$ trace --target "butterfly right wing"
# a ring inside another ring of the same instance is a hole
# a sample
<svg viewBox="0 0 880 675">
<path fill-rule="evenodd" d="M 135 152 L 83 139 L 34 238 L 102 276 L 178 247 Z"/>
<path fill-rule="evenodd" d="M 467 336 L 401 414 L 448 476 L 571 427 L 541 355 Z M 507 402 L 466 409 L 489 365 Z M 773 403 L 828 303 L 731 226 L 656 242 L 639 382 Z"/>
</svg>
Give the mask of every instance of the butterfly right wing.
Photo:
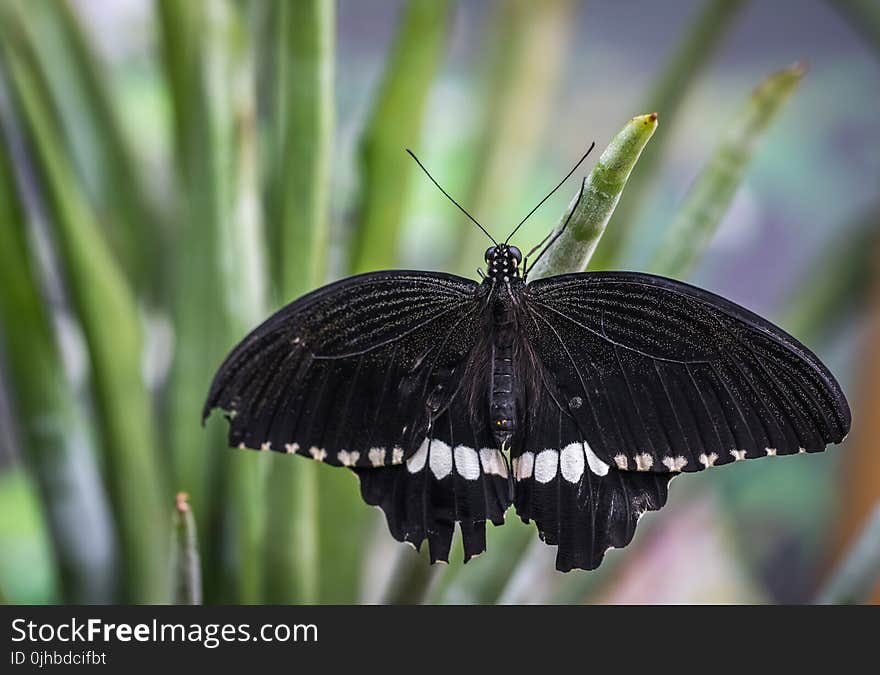
<svg viewBox="0 0 880 675">
<path fill-rule="evenodd" d="M 840 443 L 849 431 L 851 419 L 848 403 L 838 383 L 820 360 L 801 343 L 765 319 L 715 294 L 671 279 L 635 272 L 593 272 L 555 276 L 530 283 L 524 295 L 529 339 L 543 368 L 550 372 L 562 404 L 577 422 L 576 440 L 585 437 L 602 461 L 626 470 L 672 473 L 696 471 L 744 459 L 822 451 L 830 443 Z"/>
<path fill-rule="evenodd" d="M 537 401 L 526 421 L 522 446 L 513 450 L 514 503 L 517 513 L 524 522 L 534 521 L 543 542 L 557 547 L 556 568 L 564 573 L 576 568 L 590 570 L 597 568 L 610 548 L 623 548 L 631 542 L 639 519 L 647 511 L 660 509 L 666 503 L 669 483 L 674 474 L 645 473 L 622 471 L 602 461 L 593 451 L 577 421 L 564 406 L 549 374 L 545 372 L 538 379 Z"/>
</svg>

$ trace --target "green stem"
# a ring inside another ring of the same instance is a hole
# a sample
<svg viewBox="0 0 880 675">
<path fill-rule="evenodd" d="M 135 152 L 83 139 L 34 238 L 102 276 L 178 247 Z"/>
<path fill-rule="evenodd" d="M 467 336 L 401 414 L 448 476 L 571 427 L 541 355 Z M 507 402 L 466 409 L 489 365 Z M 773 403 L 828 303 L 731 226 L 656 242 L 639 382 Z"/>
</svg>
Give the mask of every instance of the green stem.
<svg viewBox="0 0 880 675">
<path fill-rule="evenodd" d="M 241 297 L 240 288 L 234 296 L 226 293 L 235 285 L 228 272 L 249 263 L 246 259 L 236 261 L 228 252 L 239 242 L 230 236 L 237 226 L 232 222 L 234 203 L 234 118 L 227 57 L 230 32 L 229 3 L 222 1 L 206 3 L 160 0 L 156 6 L 165 71 L 173 113 L 173 152 L 181 199 L 175 206 L 168 269 L 171 314 L 175 333 L 174 354 L 165 397 L 166 432 L 175 489 L 188 492 L 207 560 L 224 560 L 231 531 L 222 524 L 229 500 L 228 453 L 219 461 L 207 460 L 226 447 L 224 423 L 216 422 L 202 430 L 197 420 L 215 370 L 240 334 L 233 334 L 233 304 L 226 300 Z M 207 597 L 226 597 L 231 584 L 224 566 L 217 564 L 206 567 L 204 583 Z"/>
<path fill-rule="evenodd" d="M 164 233 L 158 211 L 149 198 L 143 176 L 115 105 L 106 68 L 93 48 L 76 12 L 69 0 L 28 2 L 18 0 L 17 7 L 26 27 L 33 27 L 33 37 L 27 38 L 39 46 L 35 53 L 49 79 L 57 106 L 65 122 L 67 145 L 80 170 L 83 185 L 92 194 L 103 231 L 123 265 L 127 277 L 142 293 L 155 294 L 155 267 L 150 264 L 159 256 Z"/>
<path fill-rule="evenodd" d="M 151 404 L 141 376 L 141 329 L 136 304 L 123 275 L 107 247 L 93 211 L 78 188 L 75 171 L 61 149 L 60 131 L 53 117 L 44 80 L 18 44 L 11 45 L 3 33 L 3 53 L 19 115 L 26 125 L 28 140 L 44 193 L 52 212 L 53 232 L 76 311 L 86 340 L 92 367 L 92 387 L 101 430 L 105 463 L 105 480 L 115 509 L 125 568 L 127 599 L 139 602 L 155 602 L 167 599 L 167 519 L 162 516 L 162 480 L 157 459 Z"/>
<path fill-rule="evenodd" d="M 232 183 L 231 217 L 222 221 L 224 229 L 220 238 L 221 272 L 232 334 L 244 335 L 265 317 L 267 289 L 265 233 L 260 200 L 261 187 L 258 172 L 256 77 L 254 48 L 257 36 L 252 33 L 246 11 L 255 11 L 251 5 L 241 9 L 234 5 L 229 22 L 230 36 L 227 54 L 229 64 L 223 71 L 231 86 L 230 98 L 232 147 L 234 175 Z M 266 506 L 265 473 L 268 457 L 237 450 L 226 450 L 225 471 L 229 498 L 224 505 L 224 523 L 232 540 L 233 564 L 229 575 L 235 603 L 258 604 L 262 599 L 262 581 Z"/>
<path fill-rule="evenodd" d="M 188 500 L 188 495 L 182 492 L 177 494 L 173 522 L 172 566 L 173 584 L 173 603 L 180 605 L 200 605 L 202 601 L 201 567 L 195 521 Z"/>
<path fill-rule="evenodd" d="M 718 227 L 744 177 L 753 154 L 769 125 L 776 116 L 784 103 L 797 87 L 806 70 L 802 66 L 797 65 L 772 75 L 757 87 L 740 111 L 732 117 L 728 126 L 721 130 L 722 137 L 718 146 L 697 179 L 669 228 L 652 261 L 651 269 L 659 274 L 686 276 L 701 256 Z"/>
<path fill-rule="evenodd" d="M 292 300 L 325 281 L 329 214 L 330 170 L 335 115 L 333 90 L 335 17 L 335 3 L 322 0 L 303 0 L 295 3 L 284 2 L 279 5 L 279 59 L 277 70 L 284 152 L 282 169 L 277 177 L 281 185 L 274 193 L 280 197 L 280 289 L 285 301 Z M 273 457 L 269 482 L 269 503 L 266 567 L 267 599 L 273 602 L 315 603 L 319 598 L 320 568 L 318 467 L 316 463 L 277 455 Z"/>
<path fill-rule="evenodd" d="M 113 540 L 112 521 L 104 489 L 94 458 L 88 450 L 87 428 L 78 414 L 74 391 L 64 375 L 64 365 L 57 346 L 49 312 L 40 288 L 38 271 L 29 247 L 27 217 L 15 186 L 32 182 L 20 167 L 18 182 L 14 178 L 12 162 L 14 130 L 11 119 L 4 119 L 6 146 L 0 146 L 0 307 L 0 329 L 15 417 L 21 430 L 22 450 L 40 490 L 52 541 L 61 584 L 61 601 L 69 603 L 100 603 L 113 601 L 113 556 L 106 543 Z M 87 529 L 89 537 L 82 536 Z"/>
</svg>

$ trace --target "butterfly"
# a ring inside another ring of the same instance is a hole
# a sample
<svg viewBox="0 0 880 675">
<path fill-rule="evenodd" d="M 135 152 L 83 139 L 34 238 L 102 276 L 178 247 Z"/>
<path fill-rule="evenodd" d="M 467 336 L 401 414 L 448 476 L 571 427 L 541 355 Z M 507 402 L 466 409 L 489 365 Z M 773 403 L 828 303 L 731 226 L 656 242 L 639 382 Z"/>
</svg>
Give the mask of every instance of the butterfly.
<svg viewBox="0 0 880 675">
<path fill-rule="evenodd" d="M 722 297 L 680 281 L 644 273 L 618 271 L 571 273 L 529 281 L 521 250 L 508 243 L 512 235 L 484 252 L 486 268 L 479 281 L 439 272 L 391 270 L 344 278 L 295 300 L 262 323 L 233 349 L 215 375 L 203 412 L 203 421 L 215 407 L 226 413 L 230 446 L 290 453 L 355 472 L 365 502 L 383 509 L 392 537 L 419 547 L 427 540 L 431 562 L 448 560 L 456 522 L 461 533 L 465 562 L 486 549 L 486 521 L 500 526 L 511 504 L 524 523 L 535 522 L 541 540 L 557 548 L 556 569 L 596 569 L 609 548 L 622 548 L 632 540 L 639 517 L 666 504 L 669 481 L 681 474 L 764 456 L 819 452 L 846 437 L 852 420 L 846 398 L 832 374 L 809 349 L 769 321 Z M 440 188 L 483 232 L 489 232 Z"/>
</svg>

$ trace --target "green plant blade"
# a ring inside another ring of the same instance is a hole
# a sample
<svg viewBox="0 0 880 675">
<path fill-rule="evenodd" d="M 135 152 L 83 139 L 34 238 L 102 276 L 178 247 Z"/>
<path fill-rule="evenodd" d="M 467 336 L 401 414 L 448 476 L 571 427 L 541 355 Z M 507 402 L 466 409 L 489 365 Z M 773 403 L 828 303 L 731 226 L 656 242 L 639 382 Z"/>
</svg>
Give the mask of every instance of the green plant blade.
<svg viewBox="0 0 880 675">
<path fill-rule="evenodd" d="M 171 561 L 173 584 L 172 600 L 175 605 L 200 605 L 202 601 L 201 567 L 195 521 L 188 500 L 186 493 L 177 493 L 173 521 L 173 540 L 171 550 Z"/>
<path fill-rule="evenodd" d="M 320 0 L 308 0 L 297 3 L 279 3 L 276 7 L 279 25 L 276 73 L 281 107 L 278 123 L 283 132 L 282 146 L 284 151 L 275 194 L 280 198 L 280 289 L 283 300 L 287 302 L 321 284 L 325 277 L 334 114 L 333 78 L 334 64 L 335 4 Z M 312 463 L 278 455 L 271 458 L 265 577 L 267 599 L 273 602 L 315 603 L 319 598 L 321 561 L 319 532 L 320 514 L 319 467 Z"/>
<path fill-rule="evenodd" d="M 657 127 L 657 113 L 633 117 L 607 146 L 558 225 L 551 237 L 555 236 L 568 221 L 567 226 L 562 234 L 535 265 L 529 276 L 534 279 L 552 275 L 585 270 L 604 233 L 631 173 L 648 142 L 652 138 Z"/>
<path fill-rule="evenodd" d="M 114 95 L 105 65 L 93 48 L 76 12 L 68 0 L 39 0 L 26 3 L 16 0 L 13 6 L 21 18 L 22 38 L 39 47 L 33 51 L 49 83 L 54 104 L 64 124 L 66 145 L 79 171 L 83 187 L 91 197 L 101 227 L 130 282 L 143 294 L 156 295 L 156 268 L 149 263 L 158 259 L 164 232 L 158 210 L 149 198 L 143 176 L 113 99 Z"/>
<path fill-rule="evenodd" d="M 361 193 L 356 211 L 358 220 L 350 252 L 350 272 L 355 273 L 393 267 L 397 258 L 398 237 L 406 204 L 413 163 L 404 150 L 408 147 L 417 147 L 428 90 L 441 61 L 452 4 L 435 0 L 408 0 L 404 8 L 395 44 L 376 100 L 361 140 L 360 153 Z"/>
<path fill-rule="evenodd" d="M 0 310 L 0 330 L 11 392 L 22 438 L 22 450 L 37 481 L 54 549 L 61 587 L 61 601 L 76 603 L 112 602 L 115 559 L 109 544 L 113 541 L 112 522 L 103 485 L 93 456 L 89 453 L 86 426 L 78 413 L 71 385 L 67 380 L 27 239 L 27 218 L 17 192 L 11 161 L 11 123 L 4 119 L 7 132 L 5 145 L 0 145 Z M 82 536 L 87 528 L 90 537 Z"/>
<path fill-rule="evenodd" d="M 737 16 L 746 4 L 745 0 L 707 0 L 665 64 L 639 107 L 644 110 L 654 110 L 665 119 L 664 129 L 642 156 L 639 168 L 632 177 L 603 243 L 592 260 L 593 270 L 614 269 L 623 253 L 630 234 L 639 216 L 654 183 L 656 173 L 679 110 L 697 81 L 698 77 L 722 42 Z"/>
<path fill-rule="evenodd" d="M 805 72 L 802 66 L 797 65 L 772 75 L 757 87 L 745 104 L 732 118 L 729 125 L 721 131 L 722 138 L 706 165 L 699 175 L 669 227 L 649 267 L 659 274 L 674 276 L 686 276 L 703 253 L 727 210 L 747 170 L 750 161 L 766 130 L 788 98 L 795 90 Z"/>
<path fill-rule="evenodd" d="M 128 601 L 153 602 L 167 599 L 167 519 L 162 516 L 162 478 L 157 461 L 151 404 L 141 376 L 141 328 L 135 302 L 122 274 L 106 246 L 89 203 L 83 198 L 72 166 L 62 151 L 60 134 L 47 97 L 45 83 L 31 59 L 3 33 L 2 48 L 14 101 L 27 133 L 27 138 L 45 197 L 51 209 L 53 232 L 72 298 L 86 341 L 92 368 L 92 385 L 100 426 L 105 464 L 105 481 L 115 510 L 124 566 Z"/>
<path fill-rule="evenodd" d="M 261 187 L 258 171 L 256 76 L 254 50 L 255 37 L 248 12 L 255 11 L 251 5 L 241 8 L 237 5 L 231 5 L 228 20 L 228 67 L 230 122 L 232 168 L 230 217 L 221 220 L 220 251 L 220 272 L 233 336 L 244 335 L 265 318 L 267 305 L 266 245 L 262 211 L 260 207 Z M 232 554 L 228 572 L 231 600 L 245 604 L 261 603 L 266 504 L 265 475 L 269 458 L 237 450 L 225 450 L 225 471 L 226 477 L 223 524 L 231 541 Z"/>
<path fill-rule="evenodd" d="M 197 422 L 214 372 L 237 337 L 232 332 L 224 267 L 230 269 L 227 250 L 238 241 L 228 239 L 233 211 L 234 157 L 228 54 L 230 23 L 229 2 L 193 3 L 164 0 L 156 4 L 161 47 L 173 115 L 173 145 L 176 176 L 180 185 L 180 203 L 174 204 L 168 260 L 169 304 L 174 328 L 174 352 L 167 387 L 165 418 L 174 490 L 188 492 L 206 559 L 223 561 L 230 533 L 227 527 L 210 528 L 208 524 L 222 523 L 227 504 L 228 482 L 224 480 L 230 460 L 228 452 L 215 461 L 211 460 L 226 449 L 224 424 L 214 422 L 203 429 Z M 205 568 L 204 591 L 210 597 L 223 595 L 230 586 L 231 569 L 218 564 Z"/>
</svg>

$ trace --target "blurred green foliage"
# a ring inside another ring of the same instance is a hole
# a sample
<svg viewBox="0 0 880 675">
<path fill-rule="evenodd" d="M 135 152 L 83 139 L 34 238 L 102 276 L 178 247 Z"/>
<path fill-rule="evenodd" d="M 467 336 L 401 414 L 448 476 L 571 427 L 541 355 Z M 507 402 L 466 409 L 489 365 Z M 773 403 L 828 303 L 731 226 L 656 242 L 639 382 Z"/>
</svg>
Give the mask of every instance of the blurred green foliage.
<svg viewBox="0 0 880 675">
<path fill-rule="evenodd" d="M 439 569 L 392 541 L 376 512 L 363 505 L 352 476 L 301 459 L 226 449 L 222 419 L 199 426 L 201 407 L 212 375 L 228 349 L 272 309 L 338 275 L 400 265 L 409 221 L 419 219 L 426 207 L 411 200 L 412 168 L 403 147 L 441 148 L 422 134 L 432 116 L 438 74 L 446 65 L 459 3 L 430 0 L 404 1 L 370 103 L 355 133 L 357 187 L 344 209 L 337 206 L 333 180 L 338 153 L 337 5 L 329 0 L 243 2 L 160 0 L 145 4 L 154 37 L 150 65 L 156 76 L 137 96 L 139 114 L 166 120 L 144 135 L 161 138 L 167 153 L 146 151 L 119 73 L 94 42 L 82 8 L 68 0 L 6 0 L 0 4 L 0 327 L 3 385 L 10 398 L 23 463 L 0 468 L 0 590 L 12 602 L 415 602 L 580 601 L 600 597 L 614 583 L 623 553 L 610 556 L 598 573 L 558 576 L 532 529 L 510 519 L 504 528 L 489 528 L 489 552 L 475 563 Z M 458 110 L 439 113 L 462 136 L 435 175 L 465 176 L 466 207 L 494 223 L 531 199 L 530 166 L 541 162 L 541 139 L 576 32 L 580 6 L 572 0 L 537 3 L 513 0 L 488 5 L 481 25 L 480 58 L 467 90 L 476 124 L 466 125 Z M 706 0 L 685 28 L 638 107 L 615 114 L 615 129 L 634 113 L 659 112 L 662 129 L 637 161 L 653 131 L 613 139 L 585 185 L 586 199 L 574 204 L 574 226 L 545 259 L 540 274 L 591 266 L 619 266 L 639 241 L 635 215 L 646 209 L 692 87 L 748 3 Z M 803 73 L 791 69 L 770 78 L 749 98 L 746 85 L 736 95 L 746 101 L 738 116 L 720 109 L 701 119 L 699 159 L 707 164 L 651 251 L 656 269 L 684 278 L 700 261 L 773 126 L 766 128 Z M 868 243 L 876 240 L 876 206 L 851 229 L 858 235 L 817 248 L 811 270 L 793 282 L 798 289 L 783 312 L 785 324 L 804 340 L 839 338 L 844 313 L 857 306 L 870 271 Z M 787 467 L 739 472 L 750 488 L 736 492 L 725 478 L 719 487 L 733 513 L 755 513 L 775 500 L 789 531 L 803 534 L 824 502 L 802 488 L 820 485 L 824 465 L 803 463 L 787 493 L 774 483 Z M 449 267 L 468 270 L 484 249 L 481 235 L 468 225 L 449 230 Z M 876 10 L 866 2 L 829 2 L 876 44 Z M 740 564 L 756 579 L 775 550 L 769 544 L 741 554 Z M 696 478 L 670 508 L 680 508 L 709 484 Z M 636 559 L 652 518 L 626 556 Z M 438 199 L 429 204 L 448 218 L 449 206 Z M 585 148 L 582 127 L 569 144 Z"/>
</svg>

